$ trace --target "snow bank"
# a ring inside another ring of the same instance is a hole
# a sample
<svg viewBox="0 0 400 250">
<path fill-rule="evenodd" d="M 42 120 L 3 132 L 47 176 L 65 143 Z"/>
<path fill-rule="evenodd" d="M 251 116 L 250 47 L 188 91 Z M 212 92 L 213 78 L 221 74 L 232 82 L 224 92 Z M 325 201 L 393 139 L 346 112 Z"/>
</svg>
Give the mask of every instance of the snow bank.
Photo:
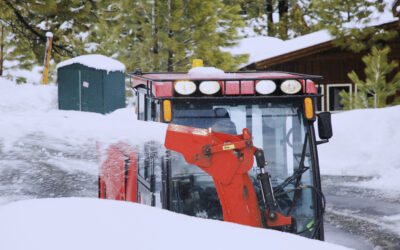
<svg viewBox="0 0 400 250">
<path fill-rule="evenodd" d="M 88 67 L 107 71 L 107 73 L 109 72 L 118 71 L 125 72 L 126 68 L 125 65 L 118 61 L 103 55 L 95 54 L 91 54 L 93 55 L 84 55 L 73 58 L 59 63 L 56 68 L 58 69 L 59 68 L 76 63 L 84 65 Z"/>
<path fill-rule="evenodd" d="M 4 112 L 5 113 L 11 114 L 15 112 L 33 112 L 31 111 L 45 112 L 57 108 L 57 87 L 53 85 L 40 85 L 24 84 L 18 85 L 4 78 L 0 77 L 0 111 L 4 116 Z M 0 120 L 5 121 L 5 118 Z"/>
<path fill-rule="evenodd" d="M 311 240 L 301 237 L 271 230 L 253 228 L 235 224 L 191 217 L 143 205 L 132 203 L 107 200 L 78 198 L 63 198 L 61 199 L 47 199 L 22 201 L 0 206 L 0 236 L 1 234 L 0 249 L 15 250 L 53 250 L 90 249 L 105 250 L 116 249 L 121 250 L 126 249 L 157 250 L 161 249 L 192 250 L 219 249 L 298 249 L 317 249 L 321 250 L 348 249 L 343 247 L 315 240 Z"/>
<path fill-rule="evenodd" d="M 4 63 L 4 69 L 3 76 L 5 77 L 0 77 L 0 84 L 7 82 L 12 82 L 11 80 L 7 80 L 6 78 L 10 78 L 14 80 L 14 81 L 18 79 L 19 78 L 24 78 L 26 79 L 26 83 L 33 84 L 37 84 L 41 83 L 42 79 L 42 74 L 43 66 L 33 66 L 32 70 L 23 69 L 19 68 L 19 62 L 17 61 L 11 61 L 5 60 Z"/>
<path fill-rule="evenodd" d="M 11 150 L 15 143 L 20 139 L 32 134 L 40 134 L 43 136 L 61 140 L 72 145 L 81 146 L 89 142 L 95 143 L 97 141 L 104 143 L 104 146 L 122 141 L 135 145 L 151 140 L 164 142 L 167 125 L 159 123 L 138 121 L 132 108 L 124 108 L 116 111 L 108 115 L 103 115 L 95 113 L 72 111 L 53 110 L 46 112 L 35 111 L 10 114 L 8 113 L 0 113 L 3 119 L 0 122 L 0 131 L 8 131 L 2 136 L 3 142 L 3 151 Z"/>
<path fill-rule="evenodd" d="M 7 151 L 12 149 L 16 142 L 29 135 L 36 134 L 43 136 L 61 140 L 71 145 L 81 146 L 98 141 L 104 143 L 105 146 L 122 140 L 133 145 L 139 144 L 151 140 L 164 142 L 167 124 L 137 121 L 133 108 L 126 108 L 117 110 L 110 114 L 106 115 L 88 112 L 57 110 L 57 87 L 50 85 L 34 85 L 28 84 L 20 85 L 16 85 L 10 82 L 1 80 L 0 89 L 0 125 L 0 131 L 8 131 L 0 135 L 0 149 Z"/>
<path fill-rule="evenodd" d="M 319 154 L 321 173 L 327 175 L 341 175 L 370 176 L 377 177 L 371 182 L 367 182 L 376 188 L 393 189 L 400 190 L 400 183 L 398 179 L 400 175 L 400 156 L 399 152 L 400 140 L 400 130 L 398 129 L 400 122 L 400 106 L 378 109 L 355 110 L 334 114 L 332 115 L 333 137 L 328 144 L 319 145 Z"/>
</svg>

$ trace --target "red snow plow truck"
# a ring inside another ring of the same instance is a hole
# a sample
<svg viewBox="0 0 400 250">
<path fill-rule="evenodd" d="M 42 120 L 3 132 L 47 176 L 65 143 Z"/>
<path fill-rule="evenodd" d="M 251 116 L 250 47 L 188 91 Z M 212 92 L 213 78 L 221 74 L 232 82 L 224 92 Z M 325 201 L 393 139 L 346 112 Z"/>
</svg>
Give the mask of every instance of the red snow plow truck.
<svg viewBox="0 0 400 250">
<path fill-rule="evenodd" d="M 281 72 L 227 72 L 207 67 L 194 67 L 189 72 L 143 73 L 139 70 L 131 74 L 131 83 L 136 96 L 137 119 L 144 121 L 154 121 L 168 124 L 164 146 L 149 142 L 139 146 L 133 146 L 123 143 L 110 146 L 104 153 L 105 158 L 100 167 L 99 198 L 131 201 L 158 207 L 193 216 L 228 221 L 250 226 L 274 229 L 320 240 L 324 240 L 323 217 L 325 202 L 321 189 L 317 145 L 328 141 L 332 134 L 330 114 L 326 112 L 315 114 L 316 104 L 321 97 L 316 85 L 322 77 L 318 76 Z M 319 140 L 315 139 L 314 122 L 318 119 Z"/>
</svg>

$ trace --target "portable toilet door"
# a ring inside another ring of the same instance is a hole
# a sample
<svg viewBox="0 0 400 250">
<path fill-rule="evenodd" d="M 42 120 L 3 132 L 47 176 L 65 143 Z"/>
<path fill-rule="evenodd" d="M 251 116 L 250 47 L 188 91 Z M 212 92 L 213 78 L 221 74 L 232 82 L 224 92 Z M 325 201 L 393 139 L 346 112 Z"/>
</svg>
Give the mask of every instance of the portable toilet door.
<svg viewBox="0 0 400 250">
<path fill-rule="evenodd" d="M 80 106 L 80 111 L 87 111 L 101 113 L 106 113 L 104 109 L 104 81 L 103 76 L 104 72 L 98 71 L 91 69 L 82 69 L 77 73 L 79 74 Z"/>
<path fill-rule="evenodd" d="M 125 66 L 121 63 L 113 59 L 100 55 L 86 55 L 67 60 L 57 65 L 58 75 L 58 87 L 59 109 L 68 110 L 74 110 L 94 112 L 105 114 L 113 111 L 116 109 L 125 107 Z"/>
</svg>

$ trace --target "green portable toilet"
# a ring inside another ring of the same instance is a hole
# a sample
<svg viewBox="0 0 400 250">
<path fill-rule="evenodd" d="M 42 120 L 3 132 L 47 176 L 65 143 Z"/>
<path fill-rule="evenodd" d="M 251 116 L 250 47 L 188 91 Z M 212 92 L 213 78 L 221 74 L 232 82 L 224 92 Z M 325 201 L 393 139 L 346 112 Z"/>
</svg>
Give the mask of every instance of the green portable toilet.
<svg viewBox="0 0 400 250">
<path fill-rule="evenodd" d="M 57 65 L 58 85 L 58 95 L 59 109 L 66 110 L 75 110 L 95 112 L 105 114 L 113 111 L 117 109 L 125 107 L 125 66 L 121 62 L 105 56 L 96 54 L 94 55 L 85 55 L 76 57 L 62 62 Z"/>
</svg>

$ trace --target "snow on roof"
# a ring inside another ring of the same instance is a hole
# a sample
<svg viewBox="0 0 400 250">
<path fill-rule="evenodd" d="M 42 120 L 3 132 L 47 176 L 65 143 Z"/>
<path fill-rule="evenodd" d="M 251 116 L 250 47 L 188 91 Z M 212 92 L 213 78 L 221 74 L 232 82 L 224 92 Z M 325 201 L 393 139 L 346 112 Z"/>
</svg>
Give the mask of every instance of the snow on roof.
<svg viewBox="0 0 400 250">
<path fill-rule="evenodd" d="M 73 64 L 78 63 L 76 64 L 81 64 L 88 67 L 93 68 L 100 70 L 105 70 L 108 74 L 109 72 L 118 71 L 125 72 L 126 68 L 125 65 L 118 61 L 109 57 L 103 56 L 105 55 L 96 54 L 92 54 L 90 55 L 84 55 L 73 58 L 59 63 L 56 68 L 60 68 Z"/>
<path fill-rule="evenodd" d="M 224 71 L 220 69 L 213 67 L 197 67 L 190 69 L 188 72 L 188 74 L 193 75 L 197 75 L 201 76 L 206 75 L 223 75 L 224 73 Z"/>
<path fill-rule="evenodd" d="M 229 52 L 234 55 L 243 54 L 249 54 L 249 58 L 248 62 L 239 66 L 240 68 L 256 62 L 292 52 L 332 40 L 333 38 L 327 30 L 322 30 L 295 38 L 290 40 L 284 41 L 277 38 L 260 36 L 259 37 L 245 38 L 241 40 L 237 46 L 230 48 L 225 48 L 222 50 Z"/>
</svg>

